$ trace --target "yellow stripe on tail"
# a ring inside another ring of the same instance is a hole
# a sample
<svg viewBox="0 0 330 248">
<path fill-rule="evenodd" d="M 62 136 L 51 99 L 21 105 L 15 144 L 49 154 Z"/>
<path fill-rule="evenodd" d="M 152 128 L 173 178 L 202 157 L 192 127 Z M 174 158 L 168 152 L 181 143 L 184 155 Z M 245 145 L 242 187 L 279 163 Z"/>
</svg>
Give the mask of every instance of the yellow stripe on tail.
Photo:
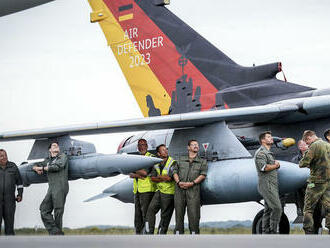
<svg viewBox="0 0 330 248">
<path fill-rule="evenodd" d="M 171 102 L 171 98 L 166 91 L 156 76 L 148 65 L 148 55 L 141 55 L 134 47 L 133 43 L 127 36 L 114 16 L 102 0 L 89 0 L 89 3 L 93 11 L 91 14 L 91 22 L 99 22 L 107 40 L 108 44 L 111 48 L 123 72 L 144 116 L 148 116 L 147 96 L 151 95 L 155 107 L 159 109 L 162 115 L 168 113 Z M 122 51 L 126 48 L 125 52 Z M 133 13 L 131 17 L 133 18 Z"/>
<path fill-rule="evenodd" d="M 132 14 L 129 14 L 125 15 L 119 17 L 119 22 L 120 22 L 133 19 L 134 15 Z"/>
</svg>

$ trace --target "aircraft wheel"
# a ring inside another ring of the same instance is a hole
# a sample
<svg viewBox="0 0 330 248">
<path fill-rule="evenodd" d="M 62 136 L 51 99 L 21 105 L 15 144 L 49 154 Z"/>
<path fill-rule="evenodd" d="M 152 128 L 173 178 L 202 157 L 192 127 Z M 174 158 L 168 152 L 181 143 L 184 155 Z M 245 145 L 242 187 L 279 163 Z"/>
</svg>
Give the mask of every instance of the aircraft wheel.
<svg viewBox="0 0 330 248">
<path fill-rule="evenodd" d="M 255 217 L 253 221 L 252 228 L 252 234 L 262 234 L 262 222 L 263 210 L 260 210 Z"/>
<path fill-rule="evenodd" d="M 258 212 L 253 221 L 252 228 L 252 234 L 262 234 L 262 222 L 263 210 L 262 210 Z M 290 232 L 290 226 L 289 221 L 284 212 L 281 217 L 281 220 L 279 226 L 279 230 L 280 234 L 289 234 Z"/>
</svg>

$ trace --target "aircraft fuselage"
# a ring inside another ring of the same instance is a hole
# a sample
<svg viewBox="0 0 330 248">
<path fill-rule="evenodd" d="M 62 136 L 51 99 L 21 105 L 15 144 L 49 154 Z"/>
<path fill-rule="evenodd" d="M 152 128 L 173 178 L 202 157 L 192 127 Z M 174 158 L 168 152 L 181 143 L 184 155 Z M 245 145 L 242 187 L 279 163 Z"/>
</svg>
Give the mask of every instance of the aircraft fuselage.
<svg viewBox="0 0 330 248">
<path fill-rule="evenodd" d="M 254 163 L 253 156 L 255 149 L 249 149 L 250 156 L 240 157 L 240 153 L 234 158 L 221 159 L 221 157 L 208 162 L 208 175 L 206 179 L 202 184 L 202 200 L 204 205 L 214 204 L 233 203 L 251 201 L 260 201 L 261 197 L 257 189 L 258 179 Z M 274 136 L 283 137 L 289 137 L 293 138 L 297 141 L 301 138 L 303 131 L 308 129 L 315 130 L 318 136 L 322 137 L 325 129 L 329 128 L 330 118 L 286 124 L 270 124 L 256 125 L 230 126 L 230 129 L 235 135 L 256 138 L 262 131 L 271 130 Z M 286 148 L 273 146 L 272 150 L 275 154 L 276 159 L 280 160 L 281 166 L 279 170 L 279 184 L 280 194 L 284 194 L 297 191 L 305 185 L 309 175 L 309 169 L 300 169 L 297 164 L 291 163 L 292 158 L 298 153 L 296 146 Z M 177 143 L 176 131 L 172 130 L 161 130 L 147 132 L 131 137 L 118 152 L 136 153 L 136 143 L 139 138 L 145 138 L 149 143 L 149 149 L 154 151 L 158 144 L 166 144 L 169 148 L 169 153 L 174 157 L 179 156 L 182 151 L 187 148 L 184 144 L 178 153 L 172 148 L 178 147 L 173 142 Z M 119 199 L 124 198 L 126 202 L 133 202 L 132 187 L 132 180 L 128 178 L 105 190 L 105 192 L 118 193 L 114 197 Z M 212 141 L 216 142 L 219 134 L 215 133 L 213 127 L 208 126 L 204 128 L 210 131 L 208 135 L 203 134 L 202 140 L 200 142 L 200 150 L 202 157 L 205 152 L 202 147 L 202 143 L 208 143 L 209 149 L 215 149 L 212 145 Z M 198 138 L 202 130 L 198 128 L 182 130 L 183 135 L 177 137 L 185 144 L 191 138 Z M 226 137 L 222 133 L 220 137 Z M 223 142 L 223 147 L 227 144 Z M 181 139 L 186 136 L 185 140 Z M 220 149 L 220 153 L 224 151 Z"/>
</svg>

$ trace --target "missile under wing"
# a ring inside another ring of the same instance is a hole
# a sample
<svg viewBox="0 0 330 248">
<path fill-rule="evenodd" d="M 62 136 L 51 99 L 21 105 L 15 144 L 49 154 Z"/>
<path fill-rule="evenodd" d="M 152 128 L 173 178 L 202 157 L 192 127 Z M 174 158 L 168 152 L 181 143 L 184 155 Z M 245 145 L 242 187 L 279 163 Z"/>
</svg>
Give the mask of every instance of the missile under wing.
<svg viewBox="0 0 330 248">
<path fill-rule="evenodd" d="M 74 180 L 82 178 L 85 179 L 89 179 L 97 177 L 110 177 L 115 176 L 119 174 L 124 174 L 126 175 L 130 173 L 144 168 L 148 168 L 152 166 L 162 160 L 154 157 L 142 156 L 138 155 L 116 154 L 97 154 L 92 154 L 77 156 L 73 156 L 69 157 L 69 180 Z M 32 170 L 34 163 L 24 164 L 19 167 L 20 172 L 25 186 L 35 183 L 44 183 L 48 181 L 47 176 L 45 175 L 39 175 Z"/>
<path fill-rule="evenodd" d="M 74 180 L 82 178 L 85 179 L 89 179 L 97 177 L 111 177 L 120 174 L 128 175 L 130 173 L 143 168 L 148 168 L 162 160 L 157 158 L 137 155 L 119 154 L 103 154 L 97 153 L 94 145 L 90 143 L 70 138 L 69 136 L 63 136 L 61 137 L 36 140 L 32 148 L 28 158 L 30 160 L 34 160 L 44 158 L 48 155 L 48 149 L 47 151 L 48 144 L 55 141 L 59 144 L 61 152 L 67 154 L 69 161 L 69 180 Z M 35 163 L 23 163 L 19 168 L 25 186 L 29 185 L 33 183 L 43 183 L 47 182 L 47 175 L 39 175 L 32 170 Z"/>
</svg>

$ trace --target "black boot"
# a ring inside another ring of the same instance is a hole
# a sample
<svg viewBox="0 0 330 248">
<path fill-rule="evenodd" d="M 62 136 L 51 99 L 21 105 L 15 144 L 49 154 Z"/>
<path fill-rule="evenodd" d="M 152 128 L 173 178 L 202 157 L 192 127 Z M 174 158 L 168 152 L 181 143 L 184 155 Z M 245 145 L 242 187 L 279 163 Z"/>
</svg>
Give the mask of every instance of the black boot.
<svg viewBox="0 0 330 248">
<path fill-rule="evenodd" d="M 270 234 L 278 234 L 278 224 L 280 224 L 276 221 L 271 221 L 270 226 Z"/>
</svg>

